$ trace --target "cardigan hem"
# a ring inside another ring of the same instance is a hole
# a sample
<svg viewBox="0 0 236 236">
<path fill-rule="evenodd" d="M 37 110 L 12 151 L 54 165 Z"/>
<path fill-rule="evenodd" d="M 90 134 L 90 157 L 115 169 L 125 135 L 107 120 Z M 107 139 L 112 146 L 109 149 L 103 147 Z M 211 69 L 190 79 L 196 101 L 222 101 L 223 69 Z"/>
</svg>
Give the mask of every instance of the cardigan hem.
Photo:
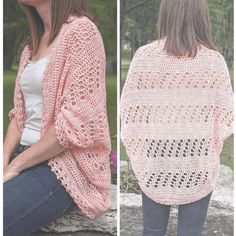
<svg viewBox="0 0 236 236">
<path fill-rule="evenodd" d="M 203 193 L 196 197 L 191 197 L 191 200 L 187 200 L 183 201 L 170 199 L 171 198 L 163 200 L 163 198 L 159 198 L 151 196 L 150 193 L 140 186 L 140 187 L 145 194 L 151 199 L 155 202 L 156 202 L 160 204 L 167 205 L 180 205 L 189 204 L 197 201 L 200 200 L 205 197 L 209 194 L 214 191 L 215 187 L 215 185 L 210 188 L 202 192 Z"/>
</svg>

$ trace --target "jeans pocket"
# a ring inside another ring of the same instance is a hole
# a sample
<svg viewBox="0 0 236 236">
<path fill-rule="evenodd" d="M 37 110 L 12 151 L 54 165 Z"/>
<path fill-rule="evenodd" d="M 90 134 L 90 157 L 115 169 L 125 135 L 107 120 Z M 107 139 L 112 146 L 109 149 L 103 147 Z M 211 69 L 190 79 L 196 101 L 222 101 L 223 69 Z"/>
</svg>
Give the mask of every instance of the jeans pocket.
<svg viewBox="0 0 236 236">
<path fill-rule="evenodd" d="M 74 208 L 75 204 L 75 203 L 73 199 L 71 199 L 64 208 L 63 211 L 63 216 L 67 214 Z"/>
</svg>

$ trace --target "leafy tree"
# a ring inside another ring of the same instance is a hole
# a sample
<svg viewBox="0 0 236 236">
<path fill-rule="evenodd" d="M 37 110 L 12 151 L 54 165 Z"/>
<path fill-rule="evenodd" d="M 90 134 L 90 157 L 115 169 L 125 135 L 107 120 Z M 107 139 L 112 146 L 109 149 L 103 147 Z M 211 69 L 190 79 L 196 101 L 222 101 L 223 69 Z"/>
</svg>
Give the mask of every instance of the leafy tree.
<svg viewBox="0 0 236 236">
<path fill-rule="evenodd" d="M 117 5 L 116 0 L 91 0 L 90 3 L 91 12 L 94 17 L 103 37 L 106 51 L 107 59 L 107 68 L 109 73 L 116 73 L 117 57 L 116 53 L 117 49 L 116 50 L 117 40 L 117 33 L 116 35 L 117 29 L 117 15 L 116 13 L 117 9 Z"/>
<path fill-rule="evenodd" d="M 208 3 L 209 5 L 212 24 L 213 36 L 216 43 L 221 49 L 226 60 L 229 66 L 233 66 L 233 29 L 234 27 L 233 22 L 234 24 L 233 18 L 234 14 L 232 13 L 234 12 L 233 7 L 233 0 L 209 0 Z"/>
<path fill-rule="evenodd" d="M 154 40 L 156 36 L 156 25 L 160 2 L 156 0 L 130 0 L 124 1 L 121 2 L 121 36 L 122 44 L 130 45 L 131 52 L 131 56 L 137 49 L 137 48 L 151 40 Z"/>
</svg>

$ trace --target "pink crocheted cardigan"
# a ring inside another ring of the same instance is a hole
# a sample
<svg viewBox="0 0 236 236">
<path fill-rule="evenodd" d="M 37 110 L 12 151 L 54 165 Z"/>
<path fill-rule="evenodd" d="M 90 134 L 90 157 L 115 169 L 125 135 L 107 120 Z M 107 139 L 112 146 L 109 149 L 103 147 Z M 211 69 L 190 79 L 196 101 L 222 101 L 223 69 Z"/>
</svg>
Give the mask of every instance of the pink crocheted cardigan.
<svg viewBox="0 0 236 236">
<path fill-rule="evenodd" d="M 162 39 L 141 47 L 136 52 L 129 69 L 128 76 L 123 89 L 121 97 L 121 138 L 131 162 L 132 167 L 142 189 L 150 198 L 159 203 L 168 205 L 183 204 L 196 201 L 212 192 L 219 176 L 220 162 L 220 155 L 224 140 L 233 133 L 233 94 L 228 70 L 225 60 L 220 53 L 202 46 L 195 59 L 186 57 L 179 58 L 162 51 L 166 39 Z"/>
<path fill-rule="evenodd" d="M 95 24 L 85 16 L 81 17 L 70 15 L 62 27 L 59 34 L 56 39 L 56 43 L 50 53 L 47 67 L 45 71 L 43 82 L 43 100 L 42 117 L 41 138 L 50 126 L 54 124 L 56 128 L 56 133 L 60 144 L 67 149 L 60 154 L 49 160 L 49 164 L 77 205 L 89 218 L 94 218 L 109 209 L 111 205 L 110 194 L 111 176 L 110 171 L 109 156 L 111 147 L 106 106 L 105 71 L 105 56 L 103 44 L 101 36 Z M 15 115 L 20 131 L 22 132 L 26 117 L 24 99 L 19 83 L 19 79 L 28 59 L 31 57 L 31 51 L 27 45 L 23 51 L 20 60 L 19 68 L 16 79 L 14 97 L 14 107 L 9 113 L 10 120 Z"/>
</svg>

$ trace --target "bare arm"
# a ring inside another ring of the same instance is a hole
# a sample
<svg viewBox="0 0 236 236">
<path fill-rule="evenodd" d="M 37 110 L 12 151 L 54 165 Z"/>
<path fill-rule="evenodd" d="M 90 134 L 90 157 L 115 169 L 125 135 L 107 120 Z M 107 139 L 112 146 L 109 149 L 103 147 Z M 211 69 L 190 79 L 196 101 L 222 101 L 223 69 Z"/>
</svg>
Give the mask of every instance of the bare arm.
<svg viewBox="0 0 236 236">
<path fill-rule="evenodd" d="M 19 143 L 20 142 L 20 138 L 21 134 L 17 125 L 16 119 L 14 116 L 10 121 L 4 141 L 3 149 L 4 167 L 5 167 L 8 165 L 10 156 L 13 152 Z"/>
<path fill-rule="evenodd" d="M 48 160 L 52 158 L 58 154 L 64 151 L 66 148 L 59 144 L 58 140 L 56 136 L 56 131 L 54 125 L 48 129 L 48 130 L 42 138 L 37 142 L 16 157 L 11 163 L 12 166 L 19 172 L 36 165 L 44 161 Z"/>
</svg>

